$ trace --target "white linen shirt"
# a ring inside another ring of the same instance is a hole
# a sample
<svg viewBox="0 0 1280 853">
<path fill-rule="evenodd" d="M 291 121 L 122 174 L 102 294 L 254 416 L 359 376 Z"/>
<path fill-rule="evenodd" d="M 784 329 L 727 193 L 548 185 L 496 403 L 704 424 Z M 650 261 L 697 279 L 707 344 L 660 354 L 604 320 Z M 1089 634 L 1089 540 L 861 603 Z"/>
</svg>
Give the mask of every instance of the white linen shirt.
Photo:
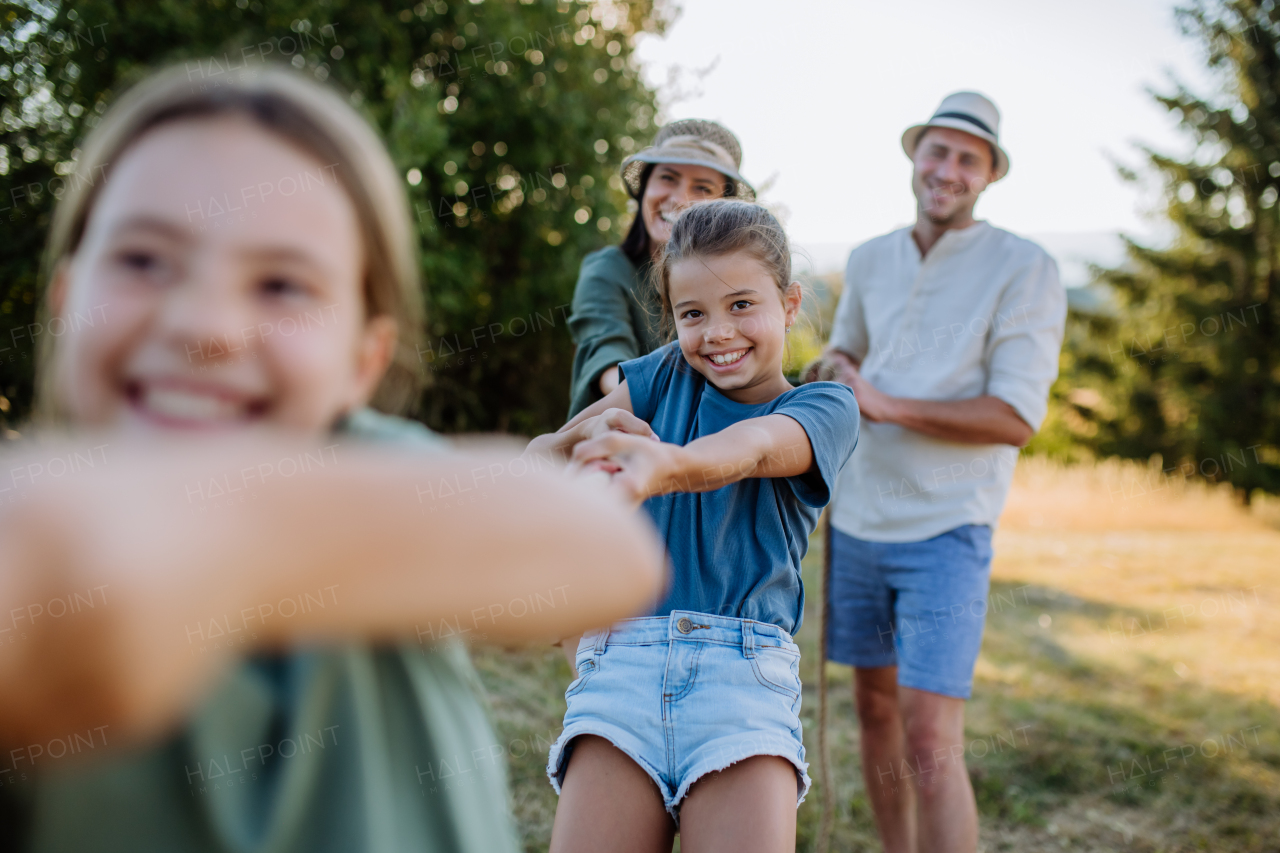
<svg viewBox="0 0 1280 853">
<path fill-rule="evenodd" d="M 874 387 L 892 396 L 943 401 L 992 395 L 1005 401 L 1035 430 L 1046 415 L 1049 388 L 1057 375 L 1066 314 L 1066 299 L 1054 260 L 1037 244 L 981 221 L 966 228 L 946 231 L 923 259 L 908 227 L 867 241 L 851 253 L 829 343 L 861 360 L 861 373 Z M 859 444 L 839 477 L 831 522 L 838 530 L 864 540 L 895 543 L 925 540 L 965 524 L 997 525 L 1010 485 L 1019 449 L 1003 444 L 979 445 L 942 440 L 893 424 L 864 421 Z"/>
</svg>

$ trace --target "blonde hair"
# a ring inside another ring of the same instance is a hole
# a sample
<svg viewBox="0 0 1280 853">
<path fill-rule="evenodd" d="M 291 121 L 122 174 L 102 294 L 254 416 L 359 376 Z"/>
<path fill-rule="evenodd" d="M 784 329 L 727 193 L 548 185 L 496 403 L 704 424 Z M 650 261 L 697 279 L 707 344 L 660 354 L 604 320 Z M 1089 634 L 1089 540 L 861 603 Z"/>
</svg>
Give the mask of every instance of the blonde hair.
<svg viewBox="0 0 1280 853">
<path fill-rule="evenodd" d="M 254 74 L 215 84 L 191 80 L 185 67 L 175 66 L 155 73 L 124 93 L 88 136 L 76 165 L 77 174 L 110 176 L 110 169 L 136 141 L 153 129 L 171 122 L 225 116 L 241 117 L 290 142 L 327 165 L 336 164 L 335 172 L 355 210 L 365 254 L 363 297 L 367 318 L 387 316 L 395 320 L 398 333 L 396 352 L 371 402 L 384 411 L 402 412 L 415 402 L 422 385 L 417 363 L 424 318 L 423 298 L 418 275 L 418 260 L 406 194 L 388 152 L 369 124 L 335 92 L 282 67 L 266 66 Z M 59 265 L 76 252 L 104 180 L 70 182 L 54 213 L 43 265 L 43 280 L 48 282 Z M 56 337 L 46 335 L 37 353 L 36 418 L 47 423 L 66 420 L 58 405 L 55 384 Z M 50 311 L 47 291 L 41 309 L 47 321 Z"/>
<path fill-rule="evenodd" d="M 675 333 L 669 292 L 671 267 L 679 261 L 695 257 L 717 257 L 745 251 L 758 261 L 773 278 L 784 298 L 791 284 L 791 252 L 788 239 L 782 226 L 768 209 L 757 203 L 732 199 L 718 199 L 693 204 L 680 213 L 651 274 L 661 305 L 660 332 L 669 339 Z"/>
</svg>

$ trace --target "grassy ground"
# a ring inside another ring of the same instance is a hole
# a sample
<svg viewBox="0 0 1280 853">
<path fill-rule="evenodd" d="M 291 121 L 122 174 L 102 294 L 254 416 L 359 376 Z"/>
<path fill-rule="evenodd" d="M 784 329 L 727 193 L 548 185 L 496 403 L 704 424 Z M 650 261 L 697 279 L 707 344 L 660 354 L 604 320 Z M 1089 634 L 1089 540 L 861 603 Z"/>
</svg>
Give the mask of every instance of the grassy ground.
<svg viewBox="0 0 1280 853">
<path fill-rule="evenodd" d="M 1280 510 L 1273 501 L 1243 512 L 1226 495 L 1131 465 L 1061 468 L 1032 460 L 1021 465 L 998 535 L 986 635 L 967 716 L 967 762 L 981 811 L 981 847 L 988 851 L 1088 850 L 1093 851 L 1280 851 Z M 569 669 L 557 652 L 510 653 L 480 648 L 476 660 L 492 697 L 497 727 L 509 746 L 516 814 L 528 851 L 546 850 L 556 800 L 543 773 L 548 747 L 559 729 Z M 838 806 L 832 850 L 879 850 L 862 780 L 848 668 L 829 664 L 831 757 Z M 804 568 L 811 606 L 798 639 L 803 652 L 805 738 L 816 786 L 800 810 L 797 850 L 813 849 L 822 797 L 817 770 L 817 635 L 820 543 L 816 537 Z"/>
</svg>

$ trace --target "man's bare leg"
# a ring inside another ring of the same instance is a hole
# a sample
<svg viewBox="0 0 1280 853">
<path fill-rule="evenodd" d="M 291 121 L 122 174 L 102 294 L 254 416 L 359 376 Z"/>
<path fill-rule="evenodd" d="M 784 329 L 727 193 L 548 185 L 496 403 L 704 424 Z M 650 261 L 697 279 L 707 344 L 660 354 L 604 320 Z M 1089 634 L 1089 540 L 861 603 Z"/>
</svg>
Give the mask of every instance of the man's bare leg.
<svg viewBox="0 0 1280 853">
<path fill-rule="evenodd" d="M 855 669 L 854 698 L 861 731 L 861 751 L 864 782 L 877 827 L 886 853 L 916 853 L 916 799 L 914 786 L 915 776 L 903 777 L 907 756 L 902 713 L 900 709 L 896 667 L 859 668 Z"/>
<path fill-rule="evenodd" d="M 965 764 L 964 717 L 965 699 L 900 686 L 899 697 L 908 757 L 917 769 L 917 836 L 919 849 L 931 853 L 974 853 L 977 847 L 978 831 L 976 801 Z"/>
</svg>

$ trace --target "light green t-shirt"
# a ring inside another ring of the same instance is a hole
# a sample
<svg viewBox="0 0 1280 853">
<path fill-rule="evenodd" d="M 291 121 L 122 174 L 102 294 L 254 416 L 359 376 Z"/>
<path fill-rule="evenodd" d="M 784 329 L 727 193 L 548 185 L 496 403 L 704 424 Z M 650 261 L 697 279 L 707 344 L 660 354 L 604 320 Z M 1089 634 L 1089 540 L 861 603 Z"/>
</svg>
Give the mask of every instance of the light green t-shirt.
<svg viewBox="0 0 1280 853">
<path fill-rule="evenodd" d="M 377 648 L 354 645 L 249 659 L 232 672 L 176 735 L 164 742 L 126 753 L 107 753 L 101 742 L 87 749 L 82 736 L 77 762 L 37 757 L 32 765 L 0 757 L 0 847 L 33 853 L 118 851 L 122 853 L 306 853 L 399 852 L 513 853 L 519 848 L 510 816 L 504 749 L 488 723 L 482 688 L 462 645 L 444 644 Z M 439 453 L 445 442 L 419 424 L 365 410 L 350 417 L 337 439 L 397 443 Z M 312 607 L 325 591 L 315 590 L 303 605 Z M 110 738 L 109 730 L 88 736 Z"/>
</svg>

